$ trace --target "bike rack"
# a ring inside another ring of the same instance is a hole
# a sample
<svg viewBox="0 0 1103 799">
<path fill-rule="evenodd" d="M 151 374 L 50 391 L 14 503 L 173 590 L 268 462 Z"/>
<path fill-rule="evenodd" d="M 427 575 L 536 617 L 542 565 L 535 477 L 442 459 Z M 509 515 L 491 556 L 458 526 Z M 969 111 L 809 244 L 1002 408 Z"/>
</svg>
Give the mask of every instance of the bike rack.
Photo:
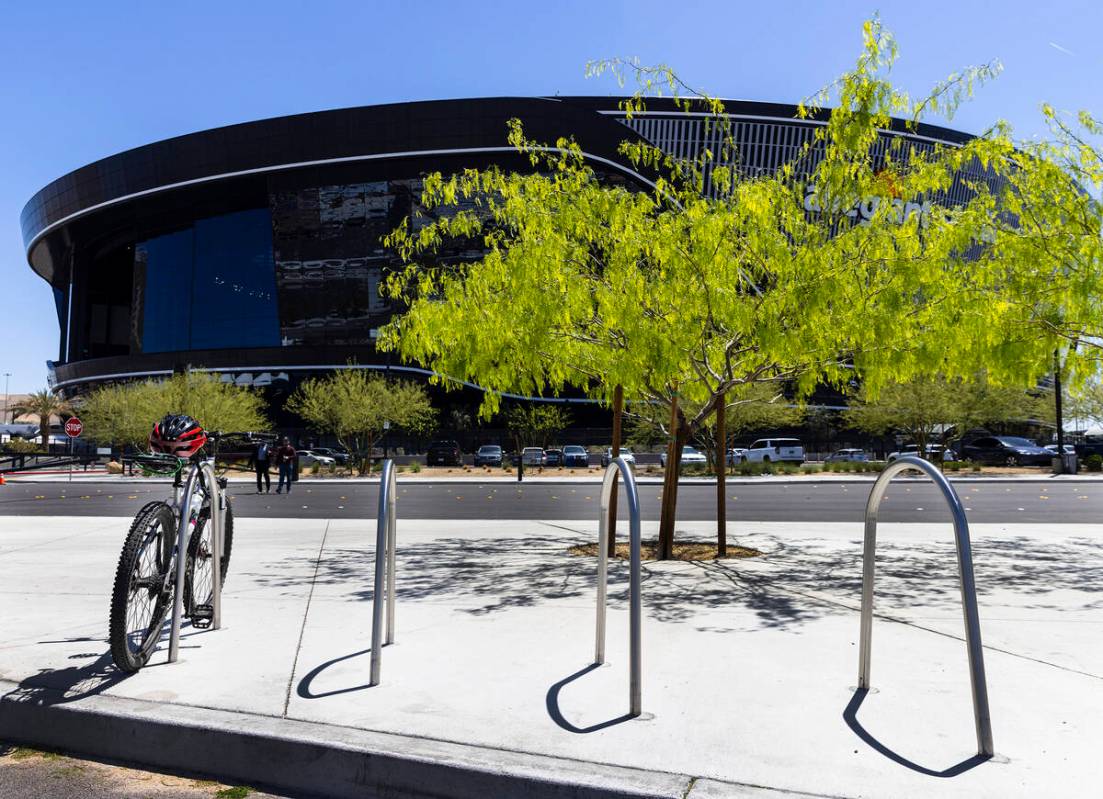
<svg viewBox="0 0 1103 799">
<path fill-rule="evenodd" d="M 378 503 L 371 645 L 370 686 L 378 685 L 380 681 L 381 659 L 383 639 L 384 592 L 386 596 L 386 646 L 394 643 L 395 544 L 396 540 L 396 471 L 393 460 L 385 459 L 382 465 Z"/>
<path fill-rule="evenodd" d="M 873 602 L 873 591 L 878 510 L 889 483 L 895 475 L 910 468 L 926 473 L 941 491 L 952 513 L 960 580 L 978 750 L 980 756 L 990 756 L 994 754 L 990 716 L 968 523 L 961 501 L 950 483 L 934 464 L 914 456 L 904 456 L 887 466 L 875 482 L 866 505 L 860 638 L 859 689 L 869 690 Z"/>
<path fill-rule="evenodd" d="M 170 635 L 168 662 L 177 663 L 183 608 L 186 562 L 191 505 L 194 494 L 194 484 L 201 472 L 206 476 L 210 504 L 212 511 L 210 520 L 212 543 L 212 600 L 213 608 L 212 629 L 221 629 L 221 556 L 225 515 L 225 504 L 222 490 L 215 473 L 213 461 L 204 461 L 199 468 L 191 473 L 185 486 L 177 537 L 176 586 Z"/>
<path fill-rule="evenodd" d="M 599 526 L 595 658 L 595 665 L 605 664 L 605 654 L 609 519 L 609 510 L 618 472 L 623 476 L 630 514 L 630 688 L 630 716 L 636 717 L 641 714 L 641 536 L 639 496 L 634 476 L 630 468 L 623 458 L 618 457 L 612 461 L 606 469 L 601 492 Z"/>
</svg>

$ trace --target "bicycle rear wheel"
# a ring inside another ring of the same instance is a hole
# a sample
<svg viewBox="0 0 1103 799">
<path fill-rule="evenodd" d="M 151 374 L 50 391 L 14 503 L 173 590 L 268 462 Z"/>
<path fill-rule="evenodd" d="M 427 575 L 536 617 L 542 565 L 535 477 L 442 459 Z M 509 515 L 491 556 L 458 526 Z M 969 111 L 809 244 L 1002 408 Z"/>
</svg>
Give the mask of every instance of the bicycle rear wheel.
<svg viewBox="0 0 1103 799">
<path fill-rule="evenodd" d="M 130 673 L 136 672 L 145 664 L 156 647 L 164 620 L 171 606 L 173 580 L 172 567 L 176 527 L 175 516 L 169 504 L 158 502 L 145 506 L 132 523 L 118 563 L 111 601 L 109 625 L 109 640 L 113 661 L 120 670 Z"/>
<path fill-rule="evenodd" d="M 196 620 L 196 608 L 209 608 L 213 602 L 213 589 L 211 568 L 213 557 L 212 525 L 210 523 L 210 505 L 208 502 L 201 510 L 190 538 L 187 553 L 187 566 L 185 574 L 185 596 L 187 603 L 188 615 L 193 617 L 193 625 Z M 225 585 L 233 542 L 233 518 L 232 507 L 227 499 L 221 558 L 220 584 Z"/>
</svg>

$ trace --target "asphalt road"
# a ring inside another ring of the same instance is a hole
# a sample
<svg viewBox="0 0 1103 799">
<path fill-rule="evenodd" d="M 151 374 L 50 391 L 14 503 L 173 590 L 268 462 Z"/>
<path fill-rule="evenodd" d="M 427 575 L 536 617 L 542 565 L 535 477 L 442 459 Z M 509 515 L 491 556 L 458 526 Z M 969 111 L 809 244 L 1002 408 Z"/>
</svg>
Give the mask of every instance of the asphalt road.
<svg viewBox="0 0 1103 799">
<path fill-rule="evenodd" d="M 399 483 L 399 518 L 443 519 L 595 519 L 598 512 L 599 484 L 431 483 L 410 481 Z M 990 482 L 975 480 L 956 483 L 972 522 L 1103 523 L 1103 483 L 1044 482 Z M 860 522 L 872 482 L 814 482 L 802 483 L 729 484 L 727 498 L 729 520 Z M 132 516 L 144 502 L 170 496 L 168 484 L 122 484 L 117 481 L 62 483 L 10 483 L 0 487 L 0 515 Z M 375 518 L 377 495 L 376 484 L 299 483 L 290 495 L 252 494 L 249 484 L 231 484 L 235 515 L 242 517 L 305 518 Z M 902 478 L 892 484 L 881 507 L 883 521 L 922 522 L 949 520 L 949 513 L 935 487 L 921 479 Z M 686 522 L 715 519 L 715 485 L 683 485 L 679 487 L 678 518 Z M 640 485 L 643 519 L 657 519 L 661 485 Z"/>
</svg>

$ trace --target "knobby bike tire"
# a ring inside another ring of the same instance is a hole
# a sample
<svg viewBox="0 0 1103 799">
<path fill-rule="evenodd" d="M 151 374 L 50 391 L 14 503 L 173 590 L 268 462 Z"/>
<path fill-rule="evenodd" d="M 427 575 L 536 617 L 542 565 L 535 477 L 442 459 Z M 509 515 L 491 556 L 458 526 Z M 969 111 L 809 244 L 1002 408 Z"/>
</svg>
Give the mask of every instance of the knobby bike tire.
<svg viewBox="0 0 1103 799">
<path fill-rule="evenodd" d="M 164 620 L 172 604 L 173 556 L 176 522 L 171 506 L 163 502 L 153 502 L 143 507 L 132 523 L 119 559 L 112 592 L 109 622 L 109 640 L 113 662 L 121 670 L 128 673 L 136 672 L 145 665 L 156 646 Z M 156 547 L 155 557 L 161 585 L 152 601 L 152 612 L 137 650 L 130 645 L 128 625 L 128 612 L 133 591 L 141 590 L 132 584 L 138 576 L 137 572 L 141 557 L 148 546 Z M 156 532 L 152 529 L 155 524 L 160 528 Z"/>
<path fill-rule="evenodd" d="M 207 532 L 210 519 L 210 503 L 206 503 L 200 512 L 190 538 L 187 550 L 187 563 L 185 575 L 185 594 L 189 616 L 197 604 L 210 604 L 210 596 L 196 596 L 197 584 L 195 573 L 197 559 L 201 557 L 200 553 L 204 536 Z M 220 576 L 221 584 L 225 585 L 232 550 L 234 525 L 232 507 L 228 497 L 226 497 L 226 507 L 225 524 Z M 210 544 L 201 551 L 207 552 Z"/>
</svg>

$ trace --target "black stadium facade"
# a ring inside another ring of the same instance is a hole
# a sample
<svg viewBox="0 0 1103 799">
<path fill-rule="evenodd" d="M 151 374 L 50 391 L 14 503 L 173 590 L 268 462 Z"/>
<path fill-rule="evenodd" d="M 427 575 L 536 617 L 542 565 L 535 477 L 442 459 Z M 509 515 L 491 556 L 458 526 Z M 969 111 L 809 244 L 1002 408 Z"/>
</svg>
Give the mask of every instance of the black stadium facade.
<svg viewBox="0 0 1103 799">
<path fill-rule="evenodd" d="M 691 156 L 710 144 L 702 116 L 683 113 L 661 101 L 650 101 L 647 112 L 626 120 L 616 98 L 555 97 L 432 101 L 326 111 L 258 121 L 190 134 L 140 147 L 87 165 L 47 185 L 28 202 L 20 218 L 30 266 L 53 287 L 60 330 L 59 356 L 50 368 L 54 388 L 70 396 L 105 382 L 161 376 L 189 367 L 218 372 L 228 379 L 284 393 L 304 377 L 355 365 L 414 377 L 426 372 L 375 353 L 374 336 L 394 311 L 378 291 L 381 278 L 397 260 L 380 239 L 405 219 L 417 226 L 421 176 L 494 164 L 524 172 L 533 168 L 506 141 L 508 119 L 520 118 L 529 137 L 546 142 L 572 135 L 604 180 L 647 189 L 649 181 L 617 153 L 622 140 L 643 138 L 676 156 Z M 727 107 L 745 168 L 773 170 L 813 136 L 822 119 L 796 120 L 793 106 L 732 101 Z M 926 125 L 911 133 L 896 125 L 881 138 L 905 136 L 921 147 L 964 142 L 965 134 Z M 456 257 L 477 257 L 479 252 L 463 251 Z M 923 209 L 909 202 L 906 213 Z"/>
</svg>

